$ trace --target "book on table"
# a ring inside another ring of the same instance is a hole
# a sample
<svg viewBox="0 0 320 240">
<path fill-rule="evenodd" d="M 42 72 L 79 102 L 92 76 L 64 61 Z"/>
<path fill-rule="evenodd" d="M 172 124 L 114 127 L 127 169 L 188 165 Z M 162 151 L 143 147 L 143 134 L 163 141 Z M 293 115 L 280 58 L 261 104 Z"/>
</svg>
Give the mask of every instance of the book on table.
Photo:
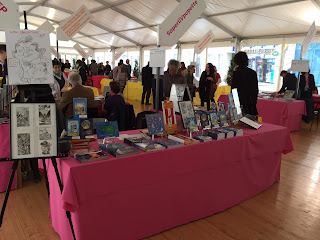
<svg viewBox="0 0 320 240">
<path fill-rule="evenodd" d="M 155 142 L 162 145 L 167 148 L 172 148 L 184 146 L 184 144 L 180 142 L 175 141 L 171 139 L 158 139 L 160 140 L 156 140 Z"/>
<path fill-rule="evenodd" d="M 231 138 L 235 136 L 235 133 L 233 131 L 229 131 L 225 129 L 219 129 L 215 131 L 225 134 L 225 138 Z"/>
<path fill-rule="evenodd" d="M 123 139 L 124 143 L 128 144 L 128 145 L 132 146 L 137 143 L 141 143 L 145 140 L 147 139 L 140 134 L 138 135 L 133 136 L 129 136 Z"/>
<path fill-rule="evenodd" d="M 160 113 L 157 113 L 153 114 L 146 114 L 146 119 L 148 131 L 149 134 L 153 135 L 166 132 L 165 131 L 165 128 L 163 119 L 163 115 Z"/>
<path fill-rule="evenodd" d="M 141 140 L 143 141 L 139 143 L 135 143 L 133 146 L 145 152 L 149 152 L 153 151 L 162 150 L 166 148 L 160 144 L 156 143 L 146 139 L 143 139 L 145 140 Z"/>
<path fill-rule="evenodd" d="M 85 163 L 94 162 L 96 161 L 108 159 L 108 155 L 101 151 L 93 151 L 95 152 L 91 152 L 80 154 L 82 153 L 76 154 L 75 153 L 74 158 L 78 160 L 81 163 Z"/>
<path fill-rule="evenodd" d="M 220 127 L 218 119 L 218 116 L 216 111 L 211 111 L 213 112 L 209 112 L 209 116 L 211 125 L 211 129 L 212 128 L 216 129 Z"/>
<path fill-rule="evenodd" d="M 116 143 L 114 144 L 99 144 L 100 149 L 109 153 L 115 157 L 122 157 L 127 156 L 134 155 L 139 153 L 139 150 L 131 146 L 129 146 L 123 143 Z"/>
<path fill-rule="evenodd" d="M 210 136 L 200 135 L 201 136 L 196 136 L 193 138 L 201 142 L 208 142 L 212 141 L 212 138 Z"/>
<path fill-rule="evenodd" d="M 206 135 L 209 136 L 213 139 L 218 140 L 225 139 L 225 133 L 218 132 L 217 130 L 208 130 L 207 132 L 206 130 Z"/>
<path fill-rule="evenodd" d="M 225 128 L 225 130 L 234 132 L 234 136 L 243 136 L 243 129 L 235 128 L 227 127 L 229 128 Z"/>
<path fill-rule="evenodd" d="M 173 135 L 168 135 L 168 138 L 173 140 L 176 141 L 177 141 L 184 144 L 184 145 L 188 145 L 199 144 L 200 142 L 200 141 L 190 138 L 180 134 L 171 134 Z"/>
</svg>

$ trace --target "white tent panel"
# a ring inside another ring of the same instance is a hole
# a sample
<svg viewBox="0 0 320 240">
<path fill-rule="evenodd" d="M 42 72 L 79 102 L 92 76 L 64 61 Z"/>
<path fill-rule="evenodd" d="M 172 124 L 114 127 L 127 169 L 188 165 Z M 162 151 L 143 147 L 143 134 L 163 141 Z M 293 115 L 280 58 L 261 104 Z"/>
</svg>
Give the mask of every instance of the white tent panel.
<svg viewBox="0 0 320 240">
<path fill-rule="evenodd" d="M 248 20 L 250 16 L 250 14 L 246 13 L 238 13 L 236 14 L 232 14 L 214 17 L 212 17 L 214 20 L 220 23 L 226 27 L 230 30 L 237 34 L 237 35 L 242 36 L 246 26 Z"/>
<path fill-rule="evenodd" d="M 144 22 L 150 25 L 156 25 L 161 24 L 172 11 L 178 4 L 178 2 L 177 1 L 167 0 L 158 1 L 142 0 L 134 0 L 122 5 L 118 7 L 122 10 Z"/>
<path fill-rule="evenodd" d="M 157 33 L 149 29 L 138 29 L 140 30 L 135 30 L 123 32 L 121 34 L 143 45 L 156 45 L 157 43 Z"/>
<path fill-rule="evenodd" d="M 111 45 L 115 47 L 130 46 L 135 46 L 134 44 L 130 42 L 116 36 L 112 34 L 107 34 L 103 35 L 95 36 L 95 38 L 104 42 L 108 45 Z M 106 47 L 105 45 L 104 47 Z"/>
<path fill-rule="evenodd" d="M 106 3 L 113 4 L 118 3 L 123 1 L 120 0 L 104 0 Z"/>
<path fill-rule="evenodd" d="M 220 29 L 216 27 L 204 19 L 199 19 L 195 21 L 195 22 L 189 29 L 182 37 L 180 40 L 182 42 L 196 42 L 203 38 L 203 37 L 210 29 L 212 30 L 214 35 L 214 39 L 223 39 L 232 38 L 231 36 Z"/>
<path fill-rule="evenodd" d="M 94 18 L 95 21 L 108 28 L 114 31 L 119 31 L 134 28 L 142 27 L 142 25 L 114 11 L 110 9 L 106 9 L 106 10 L 99 12 L 93 14 Z"/>
<path fill-rule="evenodd" d="M 17 3 L 23 2 L 34 3 L 38 3 L 42 1 L 40 0 L 13 0 Z"/>
<path fill-rule="evenodd" d="M 104 30 L 89 23 L 85 25 L 81 30 L 81 32 L 86 33 L 84 34 L 92 35 L 103 34 L 108 33 L 108 32 Z"/>
<path fill-rule="evenodd" d="M 27 15 L 27 21 L 28 25 L 31 24 L 36 25 L 34 26 L 39 26 L 43 24 L 46 20 L 41 18 L 30 16 Z M 24 22 L 24 18 L 22 15 L 20 18 L 21 23 L 22 22 Z"/>
<path fill-rule="evenodd" d="M 99 43 L 89 38 L 88 38 L 84 37 L 86 38 L 82 38 L 74 39 L 81 44 L 81 43 L 86 45 L 92 48 L 103 48 L 103 47 L 105 48 L 106 46 Z M 73 47 L 75 43 L 71 46 Z M 59 43 L 60 45 L 60 40 Z"/>
<path fill-rule="evenodd" d="M 19 12 L 22 13 L 25 11 L 31 10 L 30 9 L 34 6 L 30 5 L 20 5 L 18 6 L 19 8 Z"/>
<path fill-rule="evenodd" d="M 73 38 L 75 39 L 80 38 L 84 38 L 84 36 L 82 34 L 76 33 Z"/>
<path fill-rule="evenodd" d="M 59 7 L 63 8 L 70 11 L 75 11 L 83 5 L 84 5 L 90 10 L 100 7 L 103 5 L 93 0 L 79 0 L 75 1 L 57 0 L 50 0 L 46 3 L 48 4 Z"/>
<path fill-rule="evenodd" d="M 53 8 L 43 7 L 44 6 L 39 6 L 31 11 L 31 13 L 39 15 L 56 21 L 62 22 L 67 18 L 71 15 L 64 12 L 57 10 Z"/>
<path fill-rule="evenodd" d="M 222 12 L 230 11 L 240 9 L 252 7 L 255 3 L 256 0 L 246 0 L 242 1 L 228 0 L 206 0 L 207 5 L 206 14 L 214 14 Z"/>
</svg>

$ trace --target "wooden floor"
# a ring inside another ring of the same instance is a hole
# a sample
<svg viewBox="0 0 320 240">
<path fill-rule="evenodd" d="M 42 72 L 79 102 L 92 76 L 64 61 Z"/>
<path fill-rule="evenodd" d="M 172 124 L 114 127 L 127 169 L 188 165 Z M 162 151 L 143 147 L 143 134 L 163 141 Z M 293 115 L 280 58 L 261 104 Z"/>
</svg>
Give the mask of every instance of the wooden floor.
<svg viewBox="0 0 320 240">
<path fill-rule="evenodd" d="M 303 124 L 301 131 L 291 134 L 295 149 L 293 153 L 283 156 L 281 172 L 281 182 L 275 184 L 269 189 L 253 198 L 223 212 L 201 220 L 169 230 L 160 234 L 147 238 L 149 240 L 229 240 L 233 239 L 250 240 L 263 240 L 267 239 L 278 240 L 293 240 L 298 239 L 309 240 L 320 240 L 320 128 L 309 133 L 309 125 Z M 60 238 L 53 229 L 49 217 L 49 204 L 44 180 L 39 185 L 31 182 L 24 184 L 22 189 L 12 191 L 10 197 L 2 228 L 0 230 L 0 240 L 47 239 L 55 240 Z M 136 113 L 153 108 L 141 106 L 139 102 L 133 102 Z M 4 194 L 0 193 L 0 200 L 2 204 Z"/>
</svg>

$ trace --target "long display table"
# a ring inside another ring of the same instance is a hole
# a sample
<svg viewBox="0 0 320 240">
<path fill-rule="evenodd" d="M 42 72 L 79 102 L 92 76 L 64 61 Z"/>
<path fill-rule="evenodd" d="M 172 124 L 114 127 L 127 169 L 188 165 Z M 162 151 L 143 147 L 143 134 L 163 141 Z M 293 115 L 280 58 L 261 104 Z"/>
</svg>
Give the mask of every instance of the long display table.
<svg viewBox="0 0 320 240">
<path fill-rule="evenodd" d="M 267 189 L 274 183 L 280 180 L 281 155 L 293 151 L 289 130 L 280 126 L 265 124 L 258 130 L 244 129 L 244 136 L 177 148 L 119 158 L 111 157 L 107 160 L 85 164 L 81 164 L 71 157 L 58 160 L 58 166 L 64 186 L 64 190 L 61 196 L 51 161 L 47 161 L 50 186 L 50 212 L 53 227 L 63 240 L 72 240 L 70 228 L 65 214 L 65 210 L 71 211 L 77 240 L 96 239 L 107 239 L 118 240 L 139 239 L 153 235 L 174 227 L 223 211 L 248 199 Z M 91 146 L 97 149 L 97 141 Z M 134 134 L 138 131 L 132 131 L 125 134 Z"/>
<path fill-rule="evenodd" d="M 262 122 L 286 127 L 290 129 L 290 131 L 296 131 L 300 130 L 301 123 L 302 119 L 302 115 L 306 115 L 306 109 L 305 102 L 301 100 L 296 100 L 293 102 L 283 102 L 274 100 L 264 99 L 258 99 L 257 104 L 258 116 L 262 118 Z M 227 110 L 227 103 L 229 103 L 228 96 L 226 95 L 220 95 L 218 102 L 224 102 Z"/>
</svg>

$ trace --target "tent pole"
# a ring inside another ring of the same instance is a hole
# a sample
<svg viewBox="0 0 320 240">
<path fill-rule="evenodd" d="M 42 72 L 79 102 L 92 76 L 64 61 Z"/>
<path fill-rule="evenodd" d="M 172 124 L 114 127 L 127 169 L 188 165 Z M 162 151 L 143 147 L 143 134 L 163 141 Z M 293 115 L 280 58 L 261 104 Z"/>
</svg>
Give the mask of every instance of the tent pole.
<svg viewBox="0 0 320 240">
<path fill-rule="evenodd" d="M 24 12 L 24 16 L 25 30 L 29 29 L 28 28 L 27 25 L 27 15 L 25 10 Z"/>
</svg>

